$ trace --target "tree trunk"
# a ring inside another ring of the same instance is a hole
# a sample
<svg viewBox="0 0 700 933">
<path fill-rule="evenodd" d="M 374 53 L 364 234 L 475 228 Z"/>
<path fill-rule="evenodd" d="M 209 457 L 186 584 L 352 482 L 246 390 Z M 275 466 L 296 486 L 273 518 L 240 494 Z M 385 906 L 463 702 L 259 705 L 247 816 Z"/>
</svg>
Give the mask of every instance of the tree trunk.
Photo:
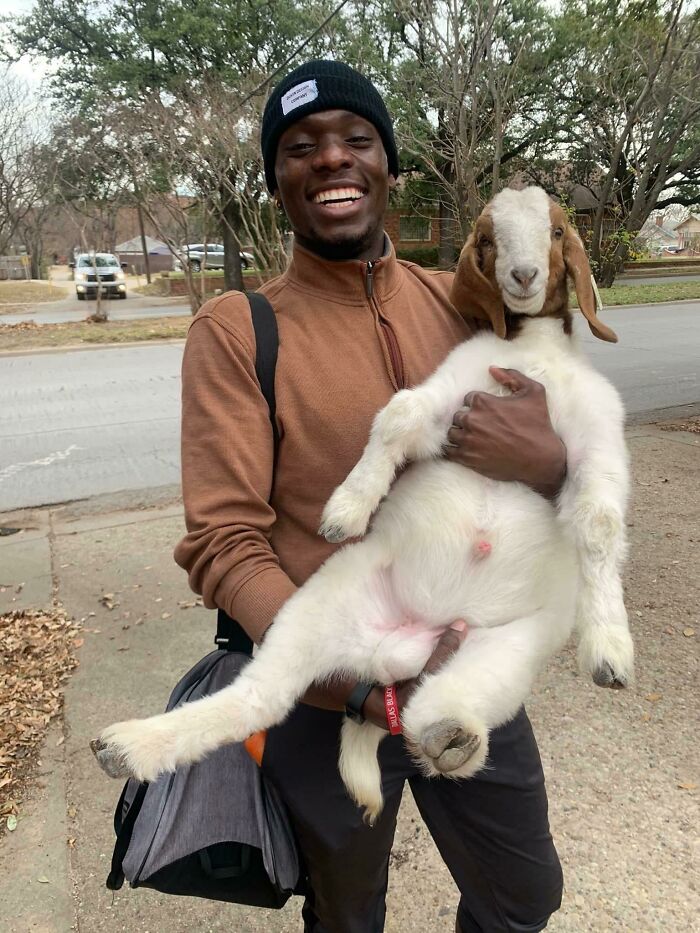
<svg viewBox="0 0 700 933">
<path fill-rule="evenodd" d="M 137 213 L 140 235 L 145 271 L 147 282 L 149 285 L 151 282 L 151 278 L 149 258 L 148 252 L 146 244 L 145 234 L 141 204 L 137 202 Z"/>
<path fill-rule="evenodd" d="M 455 235 L 455 219 L 443 193 L 442 192 L 439 201 L 439 215 L 438 219 L 440 236 L 438 250 L 438 267 L 446 269 L 454 265 L 456 256 Z"/>
<path fill-rule="evenodd" d="M 223 214 L 222 219 L 224 254 L 224 283 L 226 290 L 244 291 L 240 253 L 240 242 L 237 234 L 240 224 L 238 205 L 235 199 L 231 196 L 224 186 L 222 192 Z"/>
</svg>

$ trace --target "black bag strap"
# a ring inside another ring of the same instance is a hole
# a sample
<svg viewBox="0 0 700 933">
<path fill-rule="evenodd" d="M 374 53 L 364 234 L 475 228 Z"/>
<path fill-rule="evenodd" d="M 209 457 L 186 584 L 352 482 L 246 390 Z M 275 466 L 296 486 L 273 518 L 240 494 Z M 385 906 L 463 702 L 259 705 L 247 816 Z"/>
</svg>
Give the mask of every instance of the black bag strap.
<svg viewBox="0 0 700 933">
<path fill-rule="evenodd" d="M 128 781 L 124 787 L 115 812 L 115 830 L 117 837 L 113 854 L 110 871 L 106 883 L 107 888 L 113 891 L 120 890 L 124 881 L 124 876 L 122 864 L 127 852 L 132 837 L 134 826 L 144 800 L 148 786 L 148 782 L 142 782 L 139 786 L 125 817 L 121 818 L 125 798 L 129 785 Z"/>
<path fill-rule="evenodd" d="M 256 342 L 256 352 L 255 369 L 259 384 L 268 406 L 273 438 L 273 472 L 279 445 L 279 434 L 276 422 L 275 377 L 279 341 L 277 324 L 274 311 L 268 300 L 259 292 L 247 292 Z M 217 613 L 217 630 L 215 642 L 220 649 L 252 655 L 254 643 L 240 625 L 220 608 Z"/>
</svg>

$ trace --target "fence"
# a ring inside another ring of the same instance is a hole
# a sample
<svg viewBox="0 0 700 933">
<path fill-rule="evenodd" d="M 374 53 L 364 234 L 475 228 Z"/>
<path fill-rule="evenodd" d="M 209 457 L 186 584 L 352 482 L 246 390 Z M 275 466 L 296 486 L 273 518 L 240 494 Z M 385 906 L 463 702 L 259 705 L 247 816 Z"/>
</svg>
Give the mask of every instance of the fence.
<svg viewBox="0 0 700 933">
<path fill-rule="evenodd" d="M 10 279 L 15 280 L 26 279 L 30 278 L 30 257 L 27 255 L 0 256 L 0 280 L 6 280 Z"/>
</svg>

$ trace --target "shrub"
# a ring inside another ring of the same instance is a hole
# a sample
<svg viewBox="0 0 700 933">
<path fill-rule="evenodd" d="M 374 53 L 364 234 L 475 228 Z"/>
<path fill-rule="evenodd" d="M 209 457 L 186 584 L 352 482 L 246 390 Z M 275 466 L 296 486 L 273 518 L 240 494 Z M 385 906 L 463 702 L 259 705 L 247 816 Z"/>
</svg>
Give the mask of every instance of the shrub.
<svg viewBox="0 0 700 933">
<path fill-rule="evenodd" d="M 422 247 L 407 249 L 401 249 L 397 251 L 397 258 L 413 262 L 424 267 L 438 267 L 438 246 L 432 246 L 430 247 Z"/>
</svg>

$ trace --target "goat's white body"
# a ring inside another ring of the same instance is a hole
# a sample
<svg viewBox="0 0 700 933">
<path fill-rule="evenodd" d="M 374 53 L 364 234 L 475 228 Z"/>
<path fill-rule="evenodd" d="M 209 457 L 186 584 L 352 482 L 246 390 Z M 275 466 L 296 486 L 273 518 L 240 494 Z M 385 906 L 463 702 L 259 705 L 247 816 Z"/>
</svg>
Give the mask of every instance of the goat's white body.
<svg viewBox="0 0 700 933">
<path fill-rule="evenodd" d="M 449 719 L 480 740 L 480 747 L 451 777 L 472 775 L 486 761 L 489 731 L 510 719 L 524 701 L 540 666 L 565 643 L 576 621 L 581 629 L 581 666 L 594 674 L 605 663 L 626 680 L 632 674 L 632 652 L 619 573 L 625 548 L 624 521 L 628 480 L 621 400 L 609 382 L 594 371 L 556 320 L 528 319 L 516 340 L 506 342 L 486 332 L 455 348 L 432 377 L 416 389 L 399 392 L 377 416 L 363 457 L 325 508 L 323 529 L 361 536 L 378 506 L 368 535 L 336 552 L 282 608 L 256 657 L 231 687 L 165 715 L 111 726 L 100 738 L 127 761 L 130 772 L 147 779 L 281 721 L 311 683 L 341 673 L 386 684 L 419 674 L 440 635 L 454 619 L 465 619 L 471 630 L 458 652 L 435 674 L 424 678 L 403 712 L 404 733 L 428 773 L 439 773 L 421 749 L 421 735 L 434 723 Z M 506 393 L 487 372 L 490 364 L 519 370 L 545 386 L 551 419 L 568 450 L 568 475 L 556 508 L 525 485 L 493 481 L 439 458 L 454 414 L 470 390 Z M 381 808 L 381 785 L 375 750 L 384 733 L 370 723 L 359 725 L 347 720 L 343 730 L 340 769 L 349 790 L 373 819 Z M 407 460 L 414 461 L 391 487 L 396 469 Z"/>
</svg>

